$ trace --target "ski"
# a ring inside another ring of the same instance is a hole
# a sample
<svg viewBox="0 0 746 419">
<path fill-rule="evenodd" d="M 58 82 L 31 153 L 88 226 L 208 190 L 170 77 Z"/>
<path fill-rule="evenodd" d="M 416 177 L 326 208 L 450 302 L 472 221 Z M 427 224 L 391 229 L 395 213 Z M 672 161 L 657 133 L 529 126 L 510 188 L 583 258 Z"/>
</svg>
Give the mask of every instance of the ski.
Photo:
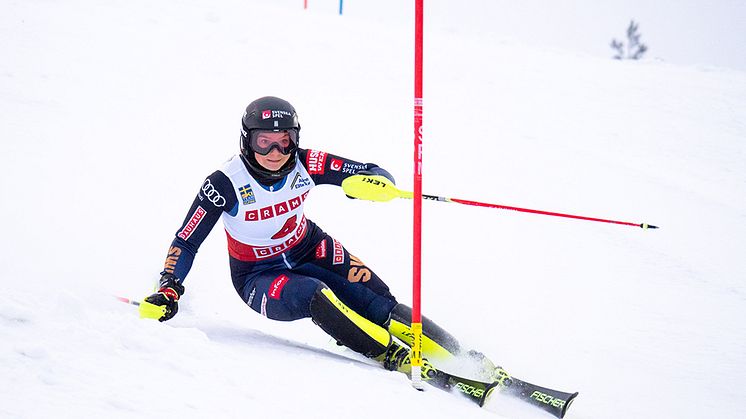
<svg viewBox="0 0 746 419">
<path fill-rule="evenodd" d="M 568 393 L 543 387 L 520 380 L 510 375 L 500 367 L 496 367 L 493 374 L 497 380 L 489 382 L 460 377 L 438 369 L 427 361 L 422 372 L 424 381 L 437 388 L 450 392 L 455 392 L 464 396 L 483 407 L 495 390 L 502 394 L 519 399 L 541 409 L 546 411 L 559 418 L 563 418 L 572 402 L 579 393 Z M 164 314 L 163 307 L 153 305 L 145 301 L 139 301 L 117 296 L 116 299 L 124 303 L 130 304 L 138 307 L 142 318 L 158 319 Z M 410 376 L 410 370 L 398 370 Z"/>
<path fill-rule="evenodd" d="M 501 393 L 517 398 L 546 411 L 559 418 L 563 418 L 572 402 L 577 396 L 579 392 L 568 393 L 539 386 L 511 377 L 505 381 L 505 386 Z"/>
<path fill-rule="evenodd" d="M 568 393 L 543 387 L 523 381 L 514 377 L 506 376 L 497 381 L 491 383 L 459 377 L 440 370 L 429 370 L 427 383 L 447 391 L 456 392 L 468 398 L 482 407 L 486 403 L 493 392 L 497 391 L 502 394 L 519 399 L 545 411 L 559 418 L 563 418 L 578 392 Z"/>
<path fill-rule="evenodd" d="M 427 372 L 429 379 L 422 378 L 427 383 L 441 389 L 451 392 L 455 391 L 464 396 L 477 403 L 480 407 L 483 406 L 488 396 L 499 384 L 498 382 L 489 383 L 460 377 L 438 370 L 432 369 Z"/>
</svg>

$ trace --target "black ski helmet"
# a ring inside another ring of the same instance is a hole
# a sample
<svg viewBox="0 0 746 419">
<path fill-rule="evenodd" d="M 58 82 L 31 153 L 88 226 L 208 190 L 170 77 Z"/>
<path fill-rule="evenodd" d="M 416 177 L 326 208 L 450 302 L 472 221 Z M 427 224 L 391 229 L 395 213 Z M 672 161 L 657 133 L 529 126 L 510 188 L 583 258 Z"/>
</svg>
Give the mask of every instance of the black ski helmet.
<svg viewBox="0 0 746 419">
<path fill-rule="evenodd" d="M 296 150 L 298 145 L 300 126 L 295 109 L 288 101 L 272 96 L 267 96 L 255 100 L 248 105 L 243 115 L 240 142 L 240 149 L 246 163 L 252 170 L 269 179 L 281 179 L 294 169 L 296 161 Z M 295 148 L 290 153 L 290 159 L 278 171 L 270 171 L 257 162 L 250 144 L 251 130 L 294 131 Z"/>
</svg>

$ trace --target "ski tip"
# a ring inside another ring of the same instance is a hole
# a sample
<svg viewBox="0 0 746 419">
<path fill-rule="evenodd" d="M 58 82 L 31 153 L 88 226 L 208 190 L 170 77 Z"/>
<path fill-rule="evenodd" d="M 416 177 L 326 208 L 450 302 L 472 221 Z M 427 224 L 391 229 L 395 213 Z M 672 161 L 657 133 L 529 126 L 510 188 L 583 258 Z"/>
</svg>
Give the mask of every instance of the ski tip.
<svg viewBox="0 0 746 419">
<path fill-rule="evenodd" d="M 497 381 L 490 383 L 486 388 L 484 392 L 478 401 L 479 407 L 483 407 L 486 402 L 492 393 L 492 392 L 501 384 Z"/>
<path fill-rule="evenodd" d="M 653 225 L 652 225 L 645 223 L 643 223 L 639 226 L 643 229 L 657 229 L 660 227 Z"/>
<path fill-rule="evenodd" d="M 572 403 L 579 394 L 580 393 L 576 392 L 572 394 L 566 399 L 564 406 L 560 412 L 560 418 L 563 418 L 567 412 L 568 409 Z"/>
</svg>

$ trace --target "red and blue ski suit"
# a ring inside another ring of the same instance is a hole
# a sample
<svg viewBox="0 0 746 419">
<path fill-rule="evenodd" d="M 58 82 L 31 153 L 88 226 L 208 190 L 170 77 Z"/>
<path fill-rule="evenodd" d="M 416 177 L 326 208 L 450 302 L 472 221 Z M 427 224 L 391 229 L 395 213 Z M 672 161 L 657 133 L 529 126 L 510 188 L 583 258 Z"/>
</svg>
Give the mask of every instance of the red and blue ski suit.
<svg viewBox="0 0 746 419">
<path fill-rule="evenodd" d="M 397 302 L 384 282 L 368 267 L 345 249 L 343 245 L 305 217 L 302 207 L 311 188 L 320 184 L 340 185 L 344 179 L 361 171 L 393 179 L 388 172 L 374 164 L 362 163 L 316 150 L 297 149 L 295 168 L 281 180 L 270 183 L 251 170 L 240 155 L 236 155 L 205 179 L 168 252 L 164 272 L 174 274 L 182 285 L 191 267 L 199 247 L 221 217 L 225 228 L 233 285 L 240 296 L 252 309 L 271 319 L 289 321 L 310 316 L 309 302 L 320 283 L 325 284 L 350 308 L 377 324 L 384 325 Z"/>
</svg>

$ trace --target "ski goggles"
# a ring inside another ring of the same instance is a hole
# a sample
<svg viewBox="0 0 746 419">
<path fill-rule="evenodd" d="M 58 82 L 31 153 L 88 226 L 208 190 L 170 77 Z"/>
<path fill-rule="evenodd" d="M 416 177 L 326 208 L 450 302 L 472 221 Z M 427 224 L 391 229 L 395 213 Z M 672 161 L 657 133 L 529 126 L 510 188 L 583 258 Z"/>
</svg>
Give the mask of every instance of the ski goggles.
<svg viewBox="0 0 746 419">
<path fill-rule="evenodd" d="M 296 150 L 297 146 L 297 132 L 294 128 L 289 130 L 276 131 L 272 130 L 254 130 L 250 131 L 249 144 L 251 150 L 263 156 L 269 154 L 274 147 L 283 155 L 287 155 Z M 282 136 L 277 134 L 287 134 Z"/>
</svg>

